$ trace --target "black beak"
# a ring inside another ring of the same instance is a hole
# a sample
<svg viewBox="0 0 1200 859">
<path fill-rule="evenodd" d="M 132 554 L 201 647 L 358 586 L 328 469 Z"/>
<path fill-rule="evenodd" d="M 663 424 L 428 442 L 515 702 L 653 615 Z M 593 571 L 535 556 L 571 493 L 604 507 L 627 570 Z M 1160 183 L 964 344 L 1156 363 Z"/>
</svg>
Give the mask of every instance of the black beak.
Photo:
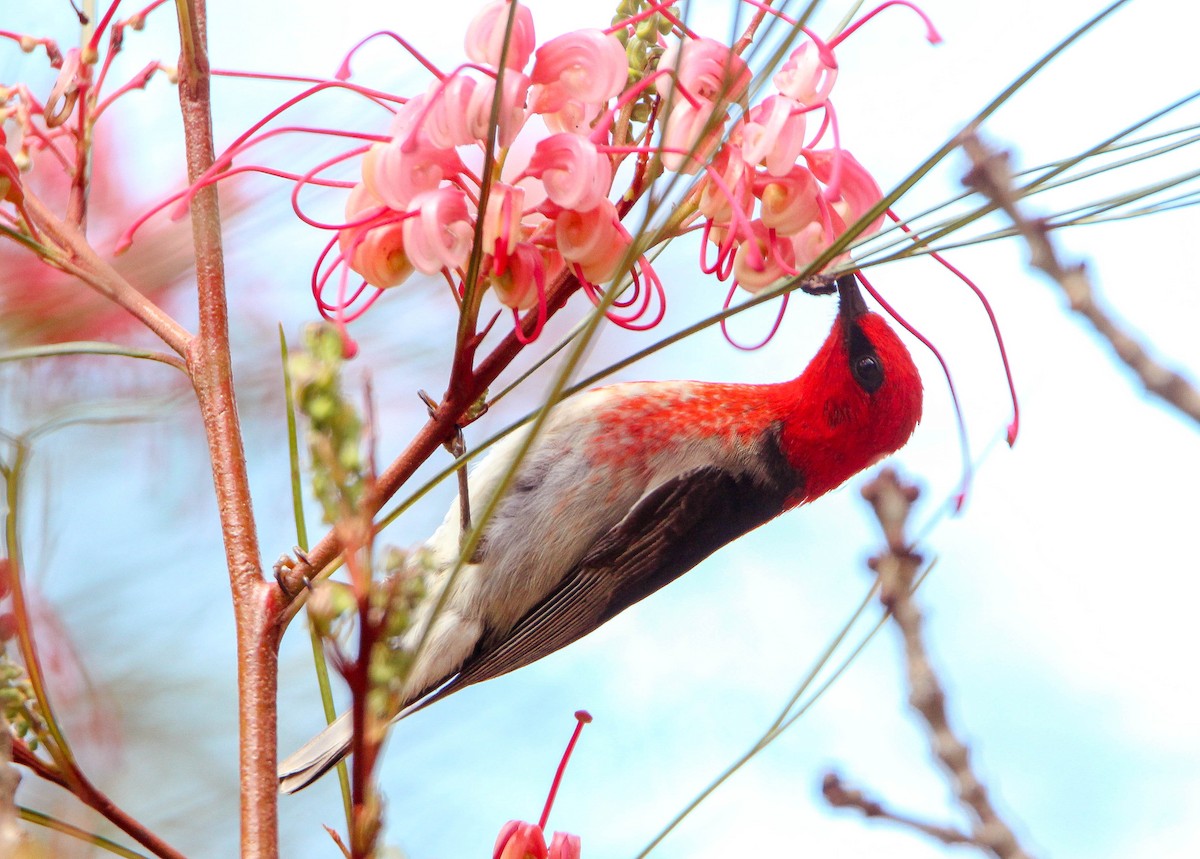
<svg viewBox="0 0 1200 859">
<path fill-rule="evenodd" d="M 860 292 L 856 278 L 853 274 L 848 274 L 839 278 L 836 283 L 839 296 L 839 317 L 848 322 L 853 321 L 869 311 Z"/>
</svg>

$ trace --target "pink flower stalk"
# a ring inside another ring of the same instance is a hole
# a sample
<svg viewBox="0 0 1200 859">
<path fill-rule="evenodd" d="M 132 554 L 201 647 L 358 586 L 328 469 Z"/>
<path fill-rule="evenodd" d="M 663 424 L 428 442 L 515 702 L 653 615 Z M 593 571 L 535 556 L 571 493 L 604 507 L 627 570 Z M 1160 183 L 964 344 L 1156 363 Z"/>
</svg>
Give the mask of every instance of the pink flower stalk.
<svg viewBox="0 0 1200 859">
<path fill-rule="evenodd" d="M 575 715 L 577 723 L 556 772 L 541 818 L 537 824 L 511 820 L 502 827 L 496 842 L 493 855 L 494 859 L 581 859 L 581 839 L 575 835 L 555 831 L 548 849 L 545 842 L 544 833 L 550 811 L 566 767 L 584 724 L 590 723 L 592 717 L 586 711 L 580 710 Z"/>
</svg>

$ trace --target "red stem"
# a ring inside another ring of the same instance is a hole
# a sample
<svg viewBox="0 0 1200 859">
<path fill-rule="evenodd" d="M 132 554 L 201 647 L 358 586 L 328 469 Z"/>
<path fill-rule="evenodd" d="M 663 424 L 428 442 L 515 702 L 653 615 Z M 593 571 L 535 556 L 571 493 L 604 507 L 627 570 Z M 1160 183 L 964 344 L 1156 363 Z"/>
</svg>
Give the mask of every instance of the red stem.
<svg viewBox="0 0 1200 859">
<path fill-rule="evenodd" d="M 164 859 L 184 859 L 184 855 L 159 838 L 152 832 L 117 806 L 102 792 L 98 789 L 76 768 L 69 779 L 56 770 L 52 765 L 35 755 L 24 742 L 14 737 L 12 749 L 13 762 L 28 768 L 40 778 L 70 791 L 82 802 L 93 809 L 152 853 Z"/>
</svg>

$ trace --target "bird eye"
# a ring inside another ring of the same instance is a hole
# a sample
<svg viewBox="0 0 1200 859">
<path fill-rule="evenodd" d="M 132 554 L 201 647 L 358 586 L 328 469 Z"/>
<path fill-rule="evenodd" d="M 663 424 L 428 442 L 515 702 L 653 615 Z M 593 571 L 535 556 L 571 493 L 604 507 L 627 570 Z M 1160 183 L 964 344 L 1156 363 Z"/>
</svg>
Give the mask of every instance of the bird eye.
<svg viewBox="0 0 1200 859">
<path fill-rule="evenodd" d="M 869 393 L 873 393 L 883 384 L 883 367 L 876 356 L 868 354 L 860 356 L 853 360 L 852 368 L 854 377 L 861 387 Z"/>
</svg>

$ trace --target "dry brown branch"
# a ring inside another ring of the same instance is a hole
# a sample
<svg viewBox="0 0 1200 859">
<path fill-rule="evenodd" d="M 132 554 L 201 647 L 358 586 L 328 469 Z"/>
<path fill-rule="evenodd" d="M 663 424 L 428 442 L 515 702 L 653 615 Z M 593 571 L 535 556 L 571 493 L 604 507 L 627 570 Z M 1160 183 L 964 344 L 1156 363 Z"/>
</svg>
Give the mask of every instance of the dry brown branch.
<svg viewBox="0 0 1200 859">
<path fill-rule="evenodd" d="M 923 559 L 910 546 L 906 537 L 906 524 L 912 504 L 920 493 L 915 486 L 901 483 L 893 469 L 883 469 L 876 478 L 863 488 L 863 496 L 871 504 L 882 527 L 887 545 L 885 552 L 868 562 L 880 579 L 880 598 L 902 634 L 905 651 L 910 704 L 927 726 L 931 750 L 951 778 L 956 796 L 973 821 L 972 831 L 966 841 L 1001 859 L 1028 859 L 1029 854 L 1020 846 L 1013 831 L 1001 818 L 991 803 L 986 789 L 972 768 L 968 749 L 951 727 L 947 716 L 944 689 L 929 659 L 923 638 L 921 613 L 912 597 L 912 585 Z M 930 830 L 942 829 L 928 824 L 920 824 Z"/>
<path fill-rule="evenodd" d="M 1044 219 L 1026 217 L 1019 208 L 1020 196 L 1014 187 L 1008 153 L 993 149 L 983 142 L 973 130 L 969 130 L 960 137 L 960 144 L 973 165 L 963 179 L 964 185 L 982 194 L 1007 215 L 1030 249 L 1030 264 L 1044 272 L 1062 288 L 1073 310 L 1088 320 L 1099 334 L 1109 342 L 1119 359 L 1136 373 L 1148 391 L 1158 396 L 1200 424 L 1200 391 L 1183 375 L 1164 366 L 1152 357 L 1144 346 L 1122 328 L 1099 303 L 1083 263 L 1066 264 L 1060 259 L 1049 234 L 1050 230 Z"/>
<path fill-rule="evenodd" d="M 836 773 L 830 772 L 823 777 L 822 792 L 826 800 L 832 807 L 856 809 L 867 817 L 885 819 L 916 830 L 947 845 L 960 844 L 975 844 L 971 837 L 952 827 L 930 824 L 905 815 L 900 815 L 890 811 L 881 803 L 868 797 L 861 791 L 847 787 Z"/>
</svg>

